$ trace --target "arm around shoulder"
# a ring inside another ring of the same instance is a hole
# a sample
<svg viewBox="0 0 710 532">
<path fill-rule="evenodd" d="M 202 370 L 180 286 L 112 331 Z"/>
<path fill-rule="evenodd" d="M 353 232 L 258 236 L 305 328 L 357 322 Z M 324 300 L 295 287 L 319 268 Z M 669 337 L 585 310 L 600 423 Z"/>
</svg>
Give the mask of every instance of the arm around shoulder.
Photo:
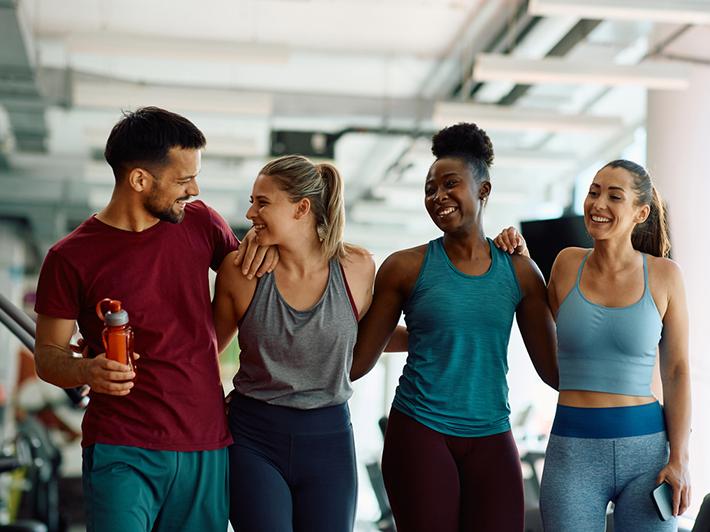
<svg viewBox="0 0 710 532">
<path fill-rule="evenodd" d="M 555 326 L 551 310 L 548 304 L 547 295 L 544 279 L 536 264 L 530 258 L 523 256 L 511 256 L 522 294 L 521 300 L 516 310 L 516 319 L 527 350 L 536 371 L 543 381 L 554 389 L 558 389 L 558 374 Z"/>
<path fill-rule="evenodd" d="M 386 259 L 377 273 L 375 280 L 372 302 L 368 311 L 359 324 L 357 343 L 354 350 L 353 363 L 350 375 L 352 381 L 361 377 L 371 370 L 387 344 L 395 329 L 401 315 L 404 298 L 402 287 L 402 272 L 406 270 L 406 260 L 402 252 L 397 252 Z"/>
</svg>

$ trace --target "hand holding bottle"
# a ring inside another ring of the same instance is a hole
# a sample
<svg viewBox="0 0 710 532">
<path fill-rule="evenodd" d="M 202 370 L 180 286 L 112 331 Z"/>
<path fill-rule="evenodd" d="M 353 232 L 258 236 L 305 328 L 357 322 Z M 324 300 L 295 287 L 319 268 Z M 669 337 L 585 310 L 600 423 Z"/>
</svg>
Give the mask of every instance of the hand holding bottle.
<svg viewBox="0 0 710 532">
<path fill-rule="evenodd" d="M 102 340 L 106 352 L 86 361 L 84 368 L 84 379 L 94 392 L 104 393 L 112 395 L 125 395 L 129 393 L 134 384 L 135 373 L 133 364 L 139 357 L 133 350 L 133 333 L 130 326 L 127 312 L 121 308 L 121 301 L 106 298 L 98 302 L 96 306 L 96 312 L 99 318 L 106 324 L 102 334 Z"/>
<path fill-rule="evenodd" d="M 105 352 L 93 358 L 84 360 L 83 369 L 83 379 L 90 387 L 93 392 L 122 396 L 128 394 L 134 386 L 135 371 L 129 366 L 107 358 Z M 134 360 L 139 356 L 134 354 Z"/>
</svg>

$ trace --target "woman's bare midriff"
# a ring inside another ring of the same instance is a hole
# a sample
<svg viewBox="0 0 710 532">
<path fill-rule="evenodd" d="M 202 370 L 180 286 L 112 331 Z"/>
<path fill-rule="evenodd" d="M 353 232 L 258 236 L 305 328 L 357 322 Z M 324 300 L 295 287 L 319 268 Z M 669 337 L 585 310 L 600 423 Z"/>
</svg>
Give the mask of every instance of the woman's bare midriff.
<svg viewBox="0 0 710 532">
<path fill-rule="evenodd" d="M 601 408 L 614 407 L 635 406 L 647 404 L 657 401 L 655 396 L 636 396 L 577 390 L 562 390 L 559 394 L 558 402 L 560 405 L 585 408 Z"/>
</svg>

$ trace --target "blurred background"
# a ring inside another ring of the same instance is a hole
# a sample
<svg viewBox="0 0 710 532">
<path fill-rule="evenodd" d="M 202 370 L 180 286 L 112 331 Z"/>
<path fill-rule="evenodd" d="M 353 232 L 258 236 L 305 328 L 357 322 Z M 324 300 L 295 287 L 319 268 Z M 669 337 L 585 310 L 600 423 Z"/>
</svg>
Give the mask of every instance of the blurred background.
<svg viewBox="0 0 710 532">
<path fill-rule="evenodd" d="M 532 254 L 543 265 L 567 239 L 584 238 L 576 216 L 593 174 L 607 161 L 624 156 L 647 166 L 669 206 L 674 258 L 684 270 L 691 318 L 691 363 L 695 412 L 690 452 L 695 500 L 688 514 L 693 517 L 710 486 L 710 422 L 702 414 L 710 399 L 709 329 L 706 218 L 710 187 L 710 0 L 170 0 L 0 0 L 0 292 L 16 305 L 31 311 L 39 266 L 48 248 L 107 202 L 115 180 L 102 155 L 107 135 L 123 111 L 154 104 L 185 115 L 204 131 L 208 142 L 199 179 L 202 199 L 220 212 L 240 236 L 248 229 L 245 217 L 252 181 L 267 159 L 292 152 L 336 163 L 346 180 L 347 240 L 372 250 L 378 264 L 390 253 L 439 236 L 423 207 L 423 182 L 431 162 L 430 138 L 439 128 L 461 121 L 475 121 L 491 135 L 496 154 L 492 175 L 493 191 L 484 216 L 487 233 L 492 237 L 503 227 L 536 220 L 558 220 L 529 226 L 540 245 Z M 0 526 L 24 515 L 43 515 L 51 530 L 81 530 L 79 427 L 81 411 L 70 406 L 62 392 L 35 379 L 31 356 L 5 327 L 0 326 L 0 446 L 7 457 L 25 453 L 23 467 L 0 474 Z M 386 530 L 390 525 L 378 475 L 382 436 L 377 421 L 386 414 L 406 355 L 386 354 L 369 376 L 357 382 L 351 403 L 360 465 L 358 530 Z M 515 325 L 509 352 L 512 419 L 521 451 L 531 504 L 557 396 L 536 377 Z M 223 356 L 224 387 L 229 391 L 239 355 L 233 346 Z M 23 451 L 16 438 L 29 430 L 49 439 Z"/>
</svg>

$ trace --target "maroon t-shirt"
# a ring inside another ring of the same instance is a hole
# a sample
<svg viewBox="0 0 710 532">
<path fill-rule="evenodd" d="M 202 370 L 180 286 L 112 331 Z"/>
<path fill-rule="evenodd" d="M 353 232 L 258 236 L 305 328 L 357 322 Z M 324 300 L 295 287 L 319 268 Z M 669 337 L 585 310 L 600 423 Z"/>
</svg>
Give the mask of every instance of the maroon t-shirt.
<svg viewBox="0 0 710 532">
<path fill-rule="evenodd" d="M 100 336 L 104 323 L 96 316 L 95 305 L 103 298 L 119 299 L 128 314 L 134 333 L 134 351 L 140 354 L 134 386 L 127 397 L 93 393 L 83 421 L 83 446 L 99 443 L 135 446 L 149 449 L 183 451 L 218 449 L 230 444 L 231 440 L 225 418 L 209 289 L 208 268 L 218 269 L 224 257 L 238 246 L 238 241 L 225 221 L 204 203 L 197 201 L 186 205 L 184 220 L 179 225 L 163 221 L 142 232 L 127 231 L 108 226 L 93 216 L 52 247 L 44 261 L 38 282 L 36 312 L 50 317 L 77 320 L 81 334 L 87 341 L 93 354 L 105 352 Z"/>
</svg>

